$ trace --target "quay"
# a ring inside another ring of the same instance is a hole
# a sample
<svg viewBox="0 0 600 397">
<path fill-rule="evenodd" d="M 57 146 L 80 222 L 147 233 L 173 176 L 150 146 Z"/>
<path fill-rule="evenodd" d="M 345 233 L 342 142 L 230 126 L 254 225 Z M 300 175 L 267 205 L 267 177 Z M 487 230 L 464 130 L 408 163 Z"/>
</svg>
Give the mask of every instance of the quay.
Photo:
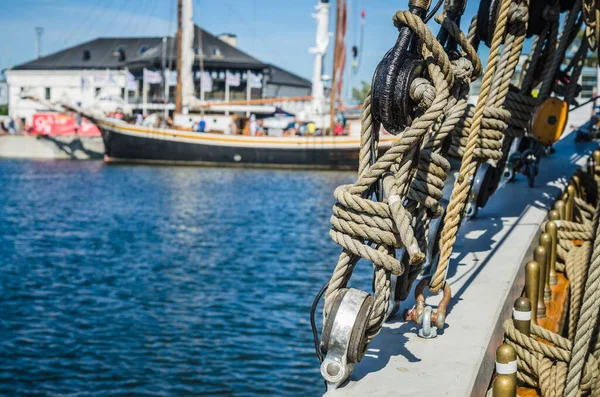
<svg viewBox="0 0 600 397">
<path fill-rule="evenodd" d="M 101 137 L 56 136 L 12 135 L 2 135 L 0 138 L 0 158 L 27 159 L 50 160 L 98 160 L 103 158 L 104 152 L 104 144 Z"/>
</svg>

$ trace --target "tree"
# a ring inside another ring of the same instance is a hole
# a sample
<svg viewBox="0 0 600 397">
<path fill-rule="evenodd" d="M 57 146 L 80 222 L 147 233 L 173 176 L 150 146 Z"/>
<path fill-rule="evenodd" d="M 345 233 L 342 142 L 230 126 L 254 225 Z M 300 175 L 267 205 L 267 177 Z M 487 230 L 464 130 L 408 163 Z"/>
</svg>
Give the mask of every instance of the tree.
<svg viewBox="0 0 600 397">
<path fill-rule="evenodd" d="M 352 92 L 352 99 L 357 101 L 362 104 L 366 98 L 371 88 L 370 84 L 362 80 L 360 89 L 355 87 L 353 87 Z"/>
</svg>

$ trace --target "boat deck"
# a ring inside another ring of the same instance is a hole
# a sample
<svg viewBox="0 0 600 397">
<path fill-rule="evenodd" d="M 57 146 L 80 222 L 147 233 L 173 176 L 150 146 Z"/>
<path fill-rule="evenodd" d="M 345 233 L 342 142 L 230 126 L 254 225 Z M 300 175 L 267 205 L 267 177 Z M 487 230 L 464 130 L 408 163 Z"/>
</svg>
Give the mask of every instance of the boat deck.
<svg viewBox="0 0 600 397">
<path fill-rule="evenodd" d="M 415 324 L 403 322 L 399 314 L 384 326 L 382 331 L 371 344 L 365 358 L 356 367 L 349 383 L 340 389 L 326 393 L 329 397 L 400 396 L 485 396 L 494 368 L 495 350 L 503 339 L 502 322 L 511 317 L 513 301 L 521 294 L 524 283 L 523 264 L 532 257 L 533 244 L 546 217 L 548 207 L 565 186 L 567 178 L 571 176 L 576 168 L 585 164 L 586 156 L 597 147 L 597 143 L 575 143 L 573 132 L 556 144 L 556 153 L 542 159 L 535 189 L 529 189 L 524 176 L 519 175 L 516 182 L 504 185 L 490 200 L 486 208 L 480 210 L 478 219 L 467 221 L 462 227 L 456 244 L 448 274 L 453 296 L 449 309 L 446 327 L 436 339 L 428 340 L 418 338 Z M 414 304 L 412 300 L 403 303 L 400 312 Z M 437 304 L 439 297 L 430 297 L 427 304 Z"/>
</svg>

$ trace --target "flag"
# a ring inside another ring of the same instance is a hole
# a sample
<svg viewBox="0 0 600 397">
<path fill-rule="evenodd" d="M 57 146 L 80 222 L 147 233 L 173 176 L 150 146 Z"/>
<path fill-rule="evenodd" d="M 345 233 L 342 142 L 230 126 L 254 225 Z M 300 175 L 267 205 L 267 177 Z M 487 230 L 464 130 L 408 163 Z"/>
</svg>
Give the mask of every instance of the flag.
<svg viewBox="0 0 600 397">
<path fill-rule="evenodd" d="M 263 75 L 261 74 L 255 75 L 257 74 L 251 73 L 250 76 L 250 87 L 253 88 L 262 88 L 263 86 L 262 81 Z"/>
<path fill-rule="evenodd" d="M 160 72 L 144 69 L 143 75 L 144 81 L 147 84 L 161 84 L 162 82 L 162 77 Z"/>
<path fill-rule="evenodd" d="M 241 80 L 239 73 L 234 74 L 229 71 L 226 71 L 226 84 L 233 87 L 236 87 L 240 86 Z"/>
<path fill-rule="evenodd" d="M 127 71 L 126 84 L 126 89 L 129 91 L 136 91 L 137 89 L 137 83 L 135 77 L 131 72 Z"/>
<path fill-rule="evenodd" d="M 203 72 L 201 76 L 201 88 L 202 92 L 212 92 L 213 88 L 213 80 L 210 73 L 208 72 Z"/>
</svg>

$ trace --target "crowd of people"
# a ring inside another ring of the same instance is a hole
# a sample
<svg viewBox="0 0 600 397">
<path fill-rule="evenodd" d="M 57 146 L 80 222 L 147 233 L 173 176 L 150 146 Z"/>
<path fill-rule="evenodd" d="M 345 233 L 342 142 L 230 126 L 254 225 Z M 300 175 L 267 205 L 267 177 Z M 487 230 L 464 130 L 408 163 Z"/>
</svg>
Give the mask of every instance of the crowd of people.
<svg viewBox="0 0 600 397">
<path fill-rule="evenodd" d="M 25 119 L 21 119 L 17 118 L 14 119 L 10 117 L 6 117 L 0 120 L 0 134 L 9 134 L 13 135 L 18 134 L 22 134 L 30 131 L 30 126 L 26 123 Z"/>
</svg>

